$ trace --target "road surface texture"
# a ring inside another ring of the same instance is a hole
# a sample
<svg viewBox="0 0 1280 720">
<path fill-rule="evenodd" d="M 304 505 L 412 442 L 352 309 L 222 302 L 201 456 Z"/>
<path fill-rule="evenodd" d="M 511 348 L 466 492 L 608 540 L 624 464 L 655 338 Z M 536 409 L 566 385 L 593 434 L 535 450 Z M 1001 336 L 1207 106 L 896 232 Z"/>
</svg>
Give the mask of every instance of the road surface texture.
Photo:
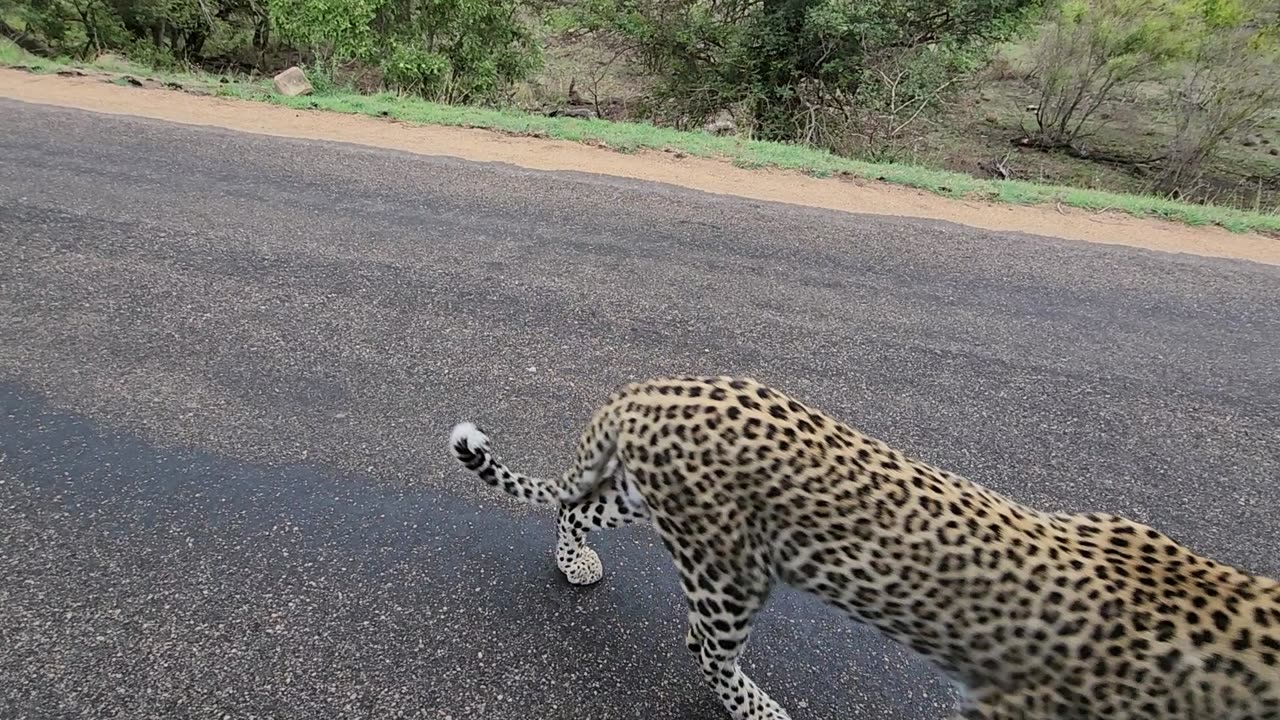
<svg viewBox="0 0 1280 720">
<path fill-rule="evenodd" d="M 596 176 L 557 174 L 55 109 L 0 100 L 0 702 L 0 716 L 30 718 L 418 718 L 722 720 L 722 711 L 682 646 L 684 611 L 673 569 L 647 528 L 596 535 L 607 575 L 595 588 L 570 588 L 553 567 L 551 514 L 515 505 L 455 467 L 443 442 L 453 422 L 471 418 L 492 432 L 498 452 L 518 467 L 546 475 L 564 467 L 582 421 L 616 384 L 657 373 L 743 373 L 775 384 L 917 455 L 1044 508 L 1120 512 L 1160 527 L 1191 546 L 1256 572 L 1280 572 L 1280 268 L 769 205 Z M 945 716 L 952 696 L 937 674 L 912 657 L 805 596 L 785 590 L 770 601 L 744 665 L 797 718 L 932 720 Z"/>
</svg>

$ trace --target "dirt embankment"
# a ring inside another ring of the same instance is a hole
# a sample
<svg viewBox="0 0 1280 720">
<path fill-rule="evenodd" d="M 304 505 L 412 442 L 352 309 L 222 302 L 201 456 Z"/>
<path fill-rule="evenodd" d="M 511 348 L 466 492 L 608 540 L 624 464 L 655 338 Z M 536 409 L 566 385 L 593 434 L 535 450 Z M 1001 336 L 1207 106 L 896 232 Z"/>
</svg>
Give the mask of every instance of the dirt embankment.
<svg viewBox="0 0 1280 720">
<path fill-rule="evenodd" d="M 194 95 L 155 88 L 122 87 L 93 77 L 57 77 L 0 68 L 0 96 L 18 100 L 278 136 L 347 142 L 430 155 L 445 155 L 469 160 L 504 162 L 533 169 L 588 172 L 668 183 L 709 192 L 844 211 L 934 219 L 997 231 L 1015 231 L 1083 241 L 1126 245 L 1161 251 L 1241 259 L 1280 265 L 1280 240 L 1254 234 L 1234 234 L 1219 228 L 1199 228 L 1111 213 L 1094 214 L 1063 208 L 1014 206 L 949 200 L 918 191 L 883 184 L 813 178 L 790 172 L 740 169 L 726 162 L 655 152 L 627 155 L 568 142 L 508 136 L 491 131 L 409 125 L 364 116 L 298 111 L 262 103 Z"/>
</svg>

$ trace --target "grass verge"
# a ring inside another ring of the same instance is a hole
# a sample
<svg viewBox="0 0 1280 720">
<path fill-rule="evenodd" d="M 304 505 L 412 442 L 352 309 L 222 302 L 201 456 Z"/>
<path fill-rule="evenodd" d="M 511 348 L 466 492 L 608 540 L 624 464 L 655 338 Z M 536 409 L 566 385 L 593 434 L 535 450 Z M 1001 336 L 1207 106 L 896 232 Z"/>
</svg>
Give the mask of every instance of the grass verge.
<svg viewBox="0 0 1280 720">
<path fill-rule="evenodd" d="M 505 133 L 587 143 L 630 153 L 644 150 L 675 151 L 696 157 L 727 160 L 740 167 L 785 169 L 817 177 L 850 176 L 904 186 L 951 198 L 1029 205 L 1055 205 L 1093 211 L 1111 211 L 1139 217 L 1159 218 L 1194 226 L 1218 226 L 1234 232 L 1257 232 L 1280 236 L 1280 215 L 1240 210 L 1221 206 L 1183 203 L 1161 198 L 1017 181 L 988 180 L 952 172 L 899 164 L 879 164 L 844 158 L 810 147 L 674 130 L 641 123 L 618 123 L 593 119 L 555 118 L 516 111 L 442 105 L 391 93 L 363 95 L 338 90 L 319 92 L 306 97 L 288 98 L 273 93 L 269 83 L 201 74 L 156 71 L 113 57 L 93 64 L 40 58 L 29 55 L 5 39 L 0 39 L 0 65 L 47 73 L 78 69 L 157 79 L 161 82 L 225 96 L 264 101 L 287 107 L 391 118 L 411 123 L 487 129 Z"/>
</svg>

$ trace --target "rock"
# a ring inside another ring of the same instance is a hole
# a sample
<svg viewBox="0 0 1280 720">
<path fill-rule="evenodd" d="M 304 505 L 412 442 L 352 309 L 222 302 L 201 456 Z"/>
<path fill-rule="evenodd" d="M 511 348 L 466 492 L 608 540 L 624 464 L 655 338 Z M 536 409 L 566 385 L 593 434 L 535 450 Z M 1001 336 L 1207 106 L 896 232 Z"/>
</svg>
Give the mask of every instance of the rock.
<svg viewBox="0 0 1280 720">
<path fill-rule="evenodd" d="M 277 93 L 290 97 L 310 94 L 314 89 L 301 69 L 296 66 L 293 66 L 280 73 L 273 78 L 273 87 Z"/>
<path fill-rule="evenodd" d="M 594 109 L 587 107 L 569 107 L 567 108 L 555 108 L 547 112 L 548 117 L 570 117 L 582 119 L 593 119 L 597 118 L 597 114 Z"/>
<path fill-rule="evenodd" d="M 716 135 L 723 135 L 732 133 L 736 131 L 736 124 L 733 120 L 731 114 L 727 111 L 721 111 L 714 119 L 704 125 L 703 129 L 707 132 Z"/>
</svg>

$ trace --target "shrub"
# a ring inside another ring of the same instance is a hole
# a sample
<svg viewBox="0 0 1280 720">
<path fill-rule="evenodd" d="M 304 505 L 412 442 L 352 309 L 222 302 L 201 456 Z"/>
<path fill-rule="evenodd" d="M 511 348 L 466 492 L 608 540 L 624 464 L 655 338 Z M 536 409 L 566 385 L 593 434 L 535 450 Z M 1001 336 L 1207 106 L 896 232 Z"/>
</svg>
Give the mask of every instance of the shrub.
<svg viewBox="0 0 1280 720">
<path fill-rule="evenodd" d="M 931 105 L 968 64 L 975 51 L 1008 37 L 1023 25 L 1039 0 L 867 0 L 855 3 L 844 0 L 577 0 L 583 26 L 612 34 L 634 47 L 634 52 L 661 80 L 659 100 L 690 123 L 698 123 L 728 107 L 744 108 L 760 138 L 776 140 L 803 140 L 831 146 L 835 136 L 860 129 L 869 115 L 918 116 L 918 109 Z"/>
<path fill-rule="evenodd" d="M 326 70 L 331 70 L 336 61 L 348 59 L 369 59 L 374 57 L 376 44 L 372 26 L 381 0 L 268 0 L 268 10 L 271 21 L 281 38 L 309 51 Z"/>
<path fill-rule="evenodd" d="M 108 50 L 121 51 L 146 62 L 167 65 L 176 60 L 191 62 L 200 59 L 210 38 L 219 30 L 239 24 L 255 28 L 254 39 L 266 42 L 266 15 L 257 4 L 248 0 L 30 0 L 16 3 L 0 1 L 0 15 L 11 13 L 21 21 L 30 35 L 47 47 L 45 54 L 68 54 L 85 57 Z"/>
<path fill-rule="evenodd" d="M 539 69 L 541 56 L 532 34 L 516 15 L 518 2 L 509 0 L 270 0 L 270 14 L 282 37 L 310 48 L 322 64 L 354 59 L 379 65 L 390 86 L 449 102 L 475 102 L 495 99 L 504 89 Z"/>
<path fill-rule="evenodd" d="M 960 86 L 971 78 L 983 65 L 986 55 L 981 48 L 962 49 L 923 46 L 883 53 L 868 59 L 863 81 L 852 105 L 853 120 L 842 145 L 831 146 L 845 154 L 853 154 L 879 161 L 895 161 L 910 150 L 910 139 L 919 136 L 917 125 L 930 120 L 933 112 Z"/>
<path fill-rule="evenodd" d="M 292 44 L 317 62 L 316 77 L 335 77 L 339 68 L 354 61 L 377 67 L 392 87 L 451 102 L 477 102 L 498 98 L 504 89 L 539 69 L 540 51 L 517 11 L 525 3 L 515 0 L 0 0 L 0 15 L 18 19 L 23 31 L 0 24 L 0 32 L 21 40 L 27 48 L 87 57 L 109 49 L 155 65 L 168 65 L 176 61 L 195 64 L 207 58 L 209 41 L 215 37 L 239 51 L 250 44 L 254 52 L 238 54 L 262 65 L 269 42 L 282 40 Z"/>
<path fill-rule="evenodd" d="M 1043 147 L 1061 147 L 1075 144 L 1088 129 L 1087 123 L 1105 102 L 1124 85 L 1153 75 L 1184 55 L 1186 50 L 1185 9 L 1177 0 L 1066 0 L 1050 10 L 1048 26 L 1035 50 L 1036 61 L 1033 76 L 1039 87 L 1039 101 L 1035 109 L 1036 141 Z"/>
<path fill-rule="evenodd" d="M 1280 42 L 1274 25 L 1267 24 L 1269 8 L 1261 0 L 1200 0 L 1194 4 L 1196 28 L 1190 48 L 1187 67 L 1169 94 L 1168 107 L 1174 122 L 1174 133 L 1168 145 L 1156 188 L 1164 193 L 1185 194 L 1201 180 L 1205 164 L 1217 155 L 1224 139 L 1255 127 L 1280 103 Z"/>
</svg>

